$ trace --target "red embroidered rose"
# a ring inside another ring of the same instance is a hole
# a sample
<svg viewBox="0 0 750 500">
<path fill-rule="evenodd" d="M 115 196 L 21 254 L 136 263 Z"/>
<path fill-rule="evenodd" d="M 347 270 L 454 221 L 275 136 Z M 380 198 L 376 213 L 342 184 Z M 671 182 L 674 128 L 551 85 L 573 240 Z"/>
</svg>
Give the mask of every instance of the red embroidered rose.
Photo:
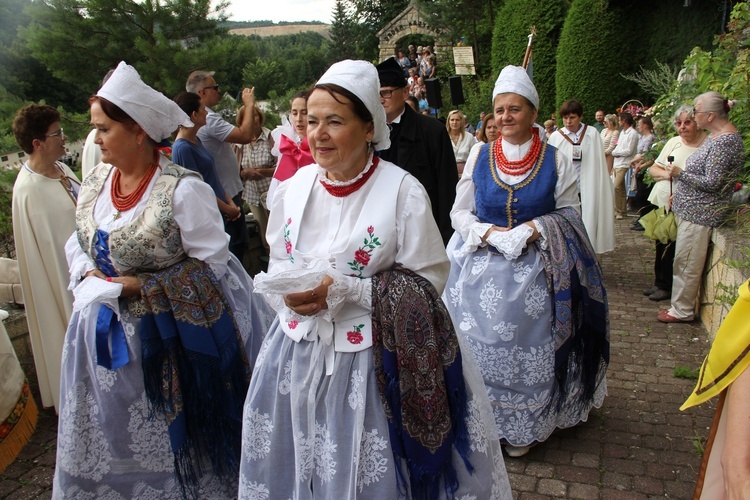
<svg viewBox="0 0 750 500">
<path fill-rule="evenodd" d="M 291 225 L 292 221 L 292 219 L 290 218 L 288 218 L 286 223 L 287 225 Z"/>
<path fill-rule="evenodd" d="M 373 226 L 369 226 L 367 230 L 367 231 L 371 236 L 374 232 L 374 228 Z"/>
<path fill-rule="evenodd" d="M 355 251 L 354 258 L 355 261 L 363 265 L 363 266 L 367 266 L 369 262 L 370 258 L 370 254 L 366 251 L 362 249 L 359 249 Z"/>
<path fill-rule="evenodd" d="M 350 343 L 355 344 L 360 344 L 363 340 L 363 336 L 360 332 L 356 331 L 351 331 L 347 332 L 347 339 Z"/>
<path fill-rule="evenodd" d="M 285 243 L 286 249 L 287 254 L 291 254 L 292 250 L 292 244 L 290 241 L 286 241 Z"/>
<path fill-rule="evenodd" d="M 299 324 L 298 321 L 294 320 L 289 322 L 288 323 L 288 327 L 291 329 L 296 329 L 296 328 L 298 325 Z"/>
</svg>

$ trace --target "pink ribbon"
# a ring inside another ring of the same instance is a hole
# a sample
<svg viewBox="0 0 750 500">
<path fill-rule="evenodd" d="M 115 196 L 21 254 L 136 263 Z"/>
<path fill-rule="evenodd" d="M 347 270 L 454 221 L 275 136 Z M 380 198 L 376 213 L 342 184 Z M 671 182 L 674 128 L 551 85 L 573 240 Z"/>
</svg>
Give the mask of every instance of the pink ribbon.
<svg viewBox="0 0 750 500">
<path fill-rule="evenodd" d="M 314 162 L 309 147 L 307 138 L 303 139 L 299 147 L 295 142 L 284 135 L 282 135 L 280 140 L 279 149 L 280 154 L 282 155 L 273 177 L 280 181 L 284 181 L 292 177 L 298 169 Z"/>
</svg>

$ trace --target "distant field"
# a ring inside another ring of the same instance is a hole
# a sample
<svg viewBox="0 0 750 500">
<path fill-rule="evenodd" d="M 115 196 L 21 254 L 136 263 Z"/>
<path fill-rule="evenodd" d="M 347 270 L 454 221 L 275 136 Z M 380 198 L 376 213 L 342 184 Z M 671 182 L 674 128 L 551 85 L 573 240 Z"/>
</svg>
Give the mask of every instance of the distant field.
<svg viewBox="0 0 750 500">
<path fill-rule="evenodd" d="M 257 35 L 261 37 L 265 37 L 287 35 L 305 32 L 315 32 L 327 37 L 330 25 L 324 24 L 290 24 L 288 25 L 248 28 L 242 28 L 229 30 L 229 33 L 243 36 Z"/>
</svg>

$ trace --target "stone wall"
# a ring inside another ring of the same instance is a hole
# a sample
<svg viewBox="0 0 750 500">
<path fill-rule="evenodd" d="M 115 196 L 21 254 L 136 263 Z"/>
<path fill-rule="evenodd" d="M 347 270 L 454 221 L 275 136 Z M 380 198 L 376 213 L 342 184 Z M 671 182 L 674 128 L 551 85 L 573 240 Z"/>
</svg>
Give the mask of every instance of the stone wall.
<svg viewBox="0 0 750 500">
<path fill-rule="evenodd" d="M 750 278 L 750 270 L 732 265 L 732 261 L 747 262 L 750 243 L 747 238 L 740 235 L 733 228 L 721 228 L 714 231 L 712 237 L 712 244 L 709 250 L 700 299 L 700 318 L 709 335 L 709 339 L 713 339 L 722 321 L 733 304 L 737 289 L 742 283 Z"/>
</svg>

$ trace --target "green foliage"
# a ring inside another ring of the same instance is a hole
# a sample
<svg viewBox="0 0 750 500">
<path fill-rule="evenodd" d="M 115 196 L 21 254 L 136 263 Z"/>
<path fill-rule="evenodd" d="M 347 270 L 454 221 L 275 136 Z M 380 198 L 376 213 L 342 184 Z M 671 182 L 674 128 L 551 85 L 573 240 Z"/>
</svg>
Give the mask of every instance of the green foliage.
<svg viewBox="0 0 750 500">
<path fill-rule="evenodd" d="M 30 20 L 24 9 L 32 2 L 29 0 L 3 0 L 0 4 L 0 86 L 4 87 L 12 94 L 29 101 L 38 101 L 44 99 L 51 103 L 68 107 L 81 109 L 85 107 L 85 102 L 78 97 L 78 89 L 61 81 L 50 73 L 45 66 L 31 56 L 22 42 L 17 37 L 18 28 L 27 25 Z"/>
<path fill-rule="evenodd" d="M 280 87 L 283 82 L 284 78 L 282 67 L 277 61 L 258 58 L 253 62 L 248 62 L 243 69 L 243 81 L 249 86 L 254 86 L 257 98 L 264 99 L 267 97 L 270 90 Z"/>
<path fill-rule="evenodd" d="M 567 0 L 507 0 L 496 19 L 492 47 L 492 73 L 496 76 L 505 65 L 520 66 L 524 59 L 531 25 L 537 29 L 537 35 L 534 40 L 532 53 L 533 79 L 540 98 L 539 121 L 543 122 L 556 110 L 555 91 L 556 52 L 568 4 Z"/>
<path fill-rule="evenodd" d="M 409 0 L 344 0 L 354 19 L 361 28 L 357 49 L 358 58 L 375 61 L 378 57 L 378 39 L 375 34 L 407 7 Z"/>
<path fill-rule="evenodd" d="M 750 150 L 750 38 L 747 33 L 750 28 L 750 7 L 744 2 L 736 5 L 732 12 L 726 33 L 716 37 L 716 47 L 711 51 L 705 51 L 696 47 L 685 60 L 679 77 L 673 84 L 668 93 L 663 94 L 649 111 L 656 126 L 656 133 L 663 136 L 675 134 L 671 124 L 673 114 L 681 104 L 690 104 L 696 96 L 708 91 L 718 91 L 727 98 L 737 100 L 737 106 L 730 112 L 730 120 L 742 134 L 746 150 Z M 746 180 L 750 179 L 750 157 L 747 157 L 743 175 Z"/>
<path fill-rule="evenodd" d="M 631 60 L 630 45 L 627 40 L 627 28 L 622 27 L 620 13 L 612 9 L 605 0 L 574 0 L 565 21 L 557 51 L 556 84 L 556 108 L 568 99 L 576 99 L 582 103 L 584 110 L 584 120 L 592 118 L 595 111 L 601 109 L 611 112 L 623 102 L 631 98 L 631 85 L 618 75 L 623 72 L 629 72 L 628 60 Z"/>
<path fill-rule="evenodd" d="M 11 125 L 17 110 L 28 103 L 13 95 L 0 85 L 0 154 L 4 154 L 12 151 L 16 151 L 19 149 L 12 132 Z"/>
<path fill-rule="evenodd" d="M 329 47 L 329 58 L 333 61 L 356 58 L 358 41 L 361 34 L 361 29 L 355 20 L 350 6 L 349 9 L 343 0 L 337 0 L 334 8 L 333 17 L 330 33 L 331 43 Z"/>
<path fill-rule="evenodd" d="M 12 207 L 12 193 L 13 185 L 18 174 L 18 170 L 13 169 L 11 170 L 0 170 L 0 207 L 3 207 L 0 211 L 0 256 L 9 257 L 13 254 L 14 248 L 11 205 Z"/>
<path fill-rule="evenodd" d="M 673 376 L 677 378 L 697 380 L 699 376 L 699 371 L 680 365 L 676 365 L 673 371 Z"/>
<path fill-rule="evenodd" d="M 299 91 L 310 87 L 325 71 L 329 65 L 328 52 L 328 42 L 322 35 L 312 32 L 306 32 L 295 34 L 263 38 L 252 37 L 259 58 L 266 62 L 275 62 L 281 69 L 282 81 L 267 87 L 276 91 L 280 94 L 292 89 Z M 251 83 L 257 85 L 258 80 L 250 81 L 245 80 L 244 85 Z"/>
<path fill-rule="evenodd" d="M 708 438 L 700 435 L 696 433 L 693 438 L 692 443 L 693 441 L 693 448 L 697 455 L 703 456 Z"/>
<path fill-rule="evenodd" d="M 184 62 L 191 71 L 181 71 L 184 81 L 193 69 L 204 69 L 216 71 L 215 77 L 220 84 L 223 91 L 228 91 L 235 95 L 244 87 L 243 71 L 247 62 L 256 60 L 259 56 L 256 41 L 257 37 L 253 38 L 245 36 L 229 34 L 221 37 L 215 46 L 214 63 L 204 67 L 190 67 L 188 61 Z M 219 66 L 215 64 L 221 62 Z"/>
<path fill-rule="evenodd" d="M 19 29 L 19 35 L 33 56 L 44 64 L 57 78 L 77 86 L 82 97 L 96 91 L 103 75 L 122 59 L 136 67 L 144 81 L 170 95 L 183 88 L 185 77 L 193 68 L 208 67 L 212 61 L 213 45 L 222 31 L 217 22 L 223 18 L 226 4 L 211 5 L 211 0 L 143 0 L 40 0 L 30 4 L 25 11 L 32 21 L 26 26 Z"/>
<path fill-rule="evenodd" d="M 633 39 L 634 60 L 650 69 L 656 68 L 653 61 L 660 61 L 671 66 L 679 66 L 694 47 L 699 46 L 706 50 L 711 48 L 715 34 L 722 32 L 722 7 L 718 4 L 725 3 L 711 0 L 691 0 L 689 7 L 684 6 L 684 0 L 664 0 L 656 2 L 652 0 L 633 0 L 628 10 L 630 14 L 625 18 L 633 20 L 633 31 L 628 33 Z M 647 13 L 634 19 L 634 13 Z"/>
<path fill-rule="evenodd" d="M 649 69 L 641 66 L 639 71 L 630 75 L 620 75 L 624 78 L 637 84 L 645 94 L 657 100 L 661 95 L 668 93 L 678 75 L 679 67 L 672 67 L 668 64 L 655 61 L 656 65 L 656 69 Z"/>
<path fill-rule="evenodd" d="M 435 0 L 421 3 L 423 10 L 431 19 L 431 23 L 455 44 L 472 45 L 474 49 L 476 69 L 479 75 L 485 75 L 491 73 L 490 60 L 494 20 L 504 1 L 468 0 Z M 414 45 L 425 45 L 420 42 Z M 426 43 L 431 46 L 435 43 Z"/>
</svg>

